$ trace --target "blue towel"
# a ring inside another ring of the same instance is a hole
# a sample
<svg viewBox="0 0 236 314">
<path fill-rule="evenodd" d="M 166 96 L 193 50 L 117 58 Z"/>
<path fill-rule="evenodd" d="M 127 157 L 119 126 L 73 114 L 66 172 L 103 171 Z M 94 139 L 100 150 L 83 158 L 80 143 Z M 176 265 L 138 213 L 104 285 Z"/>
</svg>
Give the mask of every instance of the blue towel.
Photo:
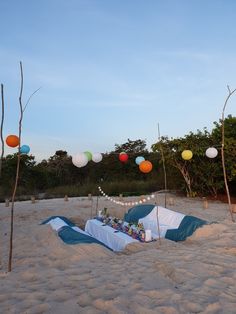
<svg viewBox="0 0 236 314">
<path fill-rule="evenodd" d="M 46 224 L 51 220 L 56 218 L 60 218 L 61 219 L 67 224 L 71 227 L 73 227 L 76 225 L 73 223 L 67 218 L 63 216 L 52 216 L 50 217 L 41 223 L 42 224 Z"/>
<path fill-rule="evenodd" d="M 56 218 L 59 218 L 63 220 L 69 226 L 64 226 L 58 230 L 58 235 L 62 240 L 65 243 L 70 245 L 79 244 L 89 244 L 93 243 L 102 245 L 110 250 L 110 248 L 106 246 L 106 245 L 94 238 L 88 235 L 82 233 L 71 228 L 75 226 L 75 224 L 70 221 L 70 220 L 63 216 L 52 216 L 44 221 L 40 224 L 46 224 L 52 220 Z"/>
</svg>

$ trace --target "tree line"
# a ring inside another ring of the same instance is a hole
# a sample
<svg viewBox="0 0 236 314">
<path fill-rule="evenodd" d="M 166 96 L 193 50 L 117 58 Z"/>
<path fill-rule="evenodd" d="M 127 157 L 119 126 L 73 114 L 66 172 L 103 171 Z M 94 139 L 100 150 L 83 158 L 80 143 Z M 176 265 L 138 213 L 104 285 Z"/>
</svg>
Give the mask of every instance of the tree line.
<svg viewBox="0 0 236 314">
<path fill-rule="evenodd" d="M 59 150 L 52 156 L 47 159 L 37 163 L 33 155 L 21 155 L 18 191 L 18 198 L 22 195 L 28 195 L 44 193 L 45 197 L 70 196 L 82 196 L 90 193 L 94 195 L 98 194 L 98 185 L 102 186 L 107 194 L 114 195 L 125 194 L 123 195 L 145 194 L 164 189 L 164 175 L 166 174 L 167 189 L 184 193 L 190 196 L 215 196 L 224 193 L 224 181 L 220 153 L 213 160 L 205 155 L 206 148 L 215 147 L 220 152 L 221 146 L 221 121 L 215 122 L 211 133 L 205 128 L 201 131 L 191 132 L 183 137 L 177 138 L 160 137 L 157 143 L 153 143 L 150 152 L 147 148 L 146 141 L 141 139 L 135 140 L 128 139 L 126 143 L 114 145 L 114 150 L 103 155 L 103 160 L 99 163 L 89 162 L 84 168 L 78 168 L 73 165 L 71 156 L 64 150 Z M 231 194 L 236 196 L 236 117 L 229 115 L 225 120 L 225 156 L 227 175 Z M 2 159 L 2 175 L 0 181 L 0 197 L 2 201 L 11 195 L 14 184 L 17 160 L 17 154 L 8 155 Z M 153 163 L 153 171 L 147 174 L 143 174 L 135 162 L 136 156 L 142 156 Z M 187 149 L 193 152 L 192 160 L 185 161 L 181 156 L 181 152 Z M 128 163 L 121 163 L 118 158 L 120 152 L 126 152 L 129 156 Z M 163 156 L 165 165 L 166 173 L 163 172 Z"/>
</svg>

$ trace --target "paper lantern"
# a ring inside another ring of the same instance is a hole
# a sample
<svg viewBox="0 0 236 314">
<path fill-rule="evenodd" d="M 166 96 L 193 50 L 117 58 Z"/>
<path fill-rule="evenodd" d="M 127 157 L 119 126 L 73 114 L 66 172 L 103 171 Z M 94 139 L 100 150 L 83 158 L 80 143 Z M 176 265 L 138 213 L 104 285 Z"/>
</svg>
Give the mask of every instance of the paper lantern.
<svg viewBox="0 0 236 314">
<path fill-rule="evenodd" d="M 181 155 L 184 160 L 190 160 L 193 156 L 193 154 L 191 150 L 184 150 Z"/>
<path fill-rule="evenodd" d="M 80 153 L 76 154 L 76 155 L 72 157 L 72 162 L 75 166 L 80 168 L 86 166 L 88 162 L 88 160 L 87 156 L 83 153 Z"/>
<path fill-rule="evenodd" d="M 142 161 L 139 165 L 139 168 L 141 172 L 145 173 L 149 173 L 151 171 L 153 167 L 151 162 L 147 160 Z"/>
<path fill-rule="evenodd" d="M 20 153 L 23 154 L 28 154 L 30 151 L 30 147 L 27 145 L 22 145 L 20 148 Z"/>
<path fill-rule="evenodd" d="M 125 152 L 121 152 L 119 155 L 119 160 L 124 163 L 128 161 L 128 156 Z"/>
<path fill-rule="evenodd" d="M 96 163 L 100 162 L 102 159 L 103 158 L 101 153 L 93 153 L 92 156 L 92 161 L 94 161 Z"/>
<path fill-rule="evenodd" d="M 92 159 L 92 153 L 88 151 L 85 151 L 84 153 L 87 157 L 88 161 L 91 161 Z"/>
<path fill-rule="evenodd" d="M 207 149 L 206 152 L 206 156 L 209 158 L 215 158 L 218 154 L 218 150 L 216 148 L 212 147 L 211 147 Z"/>
<path fill-rule="evenodd" d="M 72 161 L 73 165 L 77 167 L 75 155 L 73 156 L 72 157 Z"/>
<path fill-rule="evenodd" d="M 138 166 L 143 160 L 144 162 L 145 158 L 141 156 L 137 156 L 139 157 L 136 157 L 135 162 Z"/>
<path fill-rule="evenodd" d="M 9 147 L 13 147 L 13 148 L 18 146 L 19 144 L 19 137 L 15 135 L 9 135 L 9 137 L 8 135 L 6 139 L 6 143 Z"/>
</svg>

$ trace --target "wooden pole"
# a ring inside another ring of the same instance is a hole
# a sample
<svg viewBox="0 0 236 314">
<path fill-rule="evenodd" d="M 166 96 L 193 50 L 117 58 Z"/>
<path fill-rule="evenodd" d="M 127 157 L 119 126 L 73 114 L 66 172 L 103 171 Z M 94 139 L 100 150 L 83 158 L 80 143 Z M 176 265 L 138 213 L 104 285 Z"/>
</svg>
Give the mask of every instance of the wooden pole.
<svg viewBox="0 0 236 314">
<path fill-rule="evenodd" d="M 228 95 L 225 101 L 222 113 L 222 144 L 221 151 L 222 163 L 224 179 L 225 187 L 227 195 L 228 201 L 229 210 L 232 222 L 235 222 L 233 215 L 232 207 L 231 202 L 230 194 L 227 181 L 227 177 L 225 164 L 224 149 L 225 138 L 224 119 L 225 119 L 224 115 L 225 109 L 229 99 L 236 90 L 235 88 L 232 92 L 229 87 L 230 86 L 227 86 L 229 94 Z"/>
<path fill-rule="evenodd" d="M 32 97 L 40 88 L 38 89 L 31 95 L 26 103 L 25 107 L 23 109 L 22 99 L 24 82 L 22 62 L 20 60 L 20 79 L 21 77 L 20 86 L 19 102 L 20 110 L 19 124 L 18 131 L 19 143 L 18 147 L 17 160 L 16 174 L 12 197 L 11 201 L 12 201 L 11 205 L 10 232 L 9 254 L 8 263 L 8 271 L 9 273 L 12 269 L 12 264 L 13 246 L 13 242 L 14 222 L 14 207 L 15 199 L 18 183 L 19 178 L 20 162 L 21 157 L 20 150 L 21 142 L 22 124 L 23 116 L 24 112 Z"/>
<path fill-rule="evenodd" d="M 88 194 L 88 200 L 92 201 L 91 202 L 91 206 L 90 219 L 92 219 L 93 215 L 93 199 L 92 194 Z"/>
<path fill-rule="evenodd" d="M 159 210 L 157 205 L 157 221 L 158 231 L 159 243 L 161 246 L 161 242 L 160 231 L 160 227 L 158 213 Z"/>
<path fill-rule="evenodd" d="M 166 199 L 167 183 L 167 177 L 166 173 L 165 160 L 163 150 L 161 144 L 160 146 L 160 150 L 162 158 L 162 162 L 164 177 L 164 183 L 165 195 L 164 193 L 165 201 L 165 209 L 166 207 L 167 199 Z M 160 143 L 161 140 L 160 131 L 159 124 L 158 122 L 158 139 Z"/>
<path fill-rule="evenodd" d="M 204 196 L 203 201 L 203 207 L 204 209 L 208 209 L 208 201 Z"/>
<path fill-rule="evenodd" d="M 31 202 L 32 204 L 36 203 L 36 201 L 35 196 L 31 196 Z"/>
<path fill-rule="evenodd" d="M 157 194 L 156 196 L 156 200 L 155 204 L 157 208 L 157 221 L 158 231 L 157 229 L 158 233 L 159 243 L 161 245 L 160 229 L 159 219 L 158 214 L 158 209 L 157 198 Z"/>
<path fill-rule="evenodd" d="M 96 203 L 96 215 L 97 217 L 98 210 L 99 196 L 97 194 Z"/>
<path fill-rule="evenodd" d="M 20 152 L 21 136 L 22 125 L 23 115 L 22 96 L 23 90 L 23 71 L 22 62 L 20 62 L 20 67 L 21 81 L 20 90 L 19 101 L 20 109 L 19 128 L 19 141 L 17 159 L 17 165 L 16 172 L 15 183 L 12 196 L 11 211 L 11 215 L 10 234 L 9 255 L 8 264 L 8 271 L 9 273 L 12 269 L 12 261 L 13 245 L 13 241 L 14 221 L 14 205 L 15 199 L 18 183 L 20 166 L 20 162 L 21 156 Z"/>
<path fill-rule="evenodd" d="M 2 168 L 2 162 L 4 154 L 4 145 L 3 132 L 4 116 L 4 87 L 2 83 L 1 85 L 1 95 L 2 111 L 1 125 L 0 130 L 1 136 L 2 150 L 0 160 L 0 176 L 1 178 Z"/>
</svg>

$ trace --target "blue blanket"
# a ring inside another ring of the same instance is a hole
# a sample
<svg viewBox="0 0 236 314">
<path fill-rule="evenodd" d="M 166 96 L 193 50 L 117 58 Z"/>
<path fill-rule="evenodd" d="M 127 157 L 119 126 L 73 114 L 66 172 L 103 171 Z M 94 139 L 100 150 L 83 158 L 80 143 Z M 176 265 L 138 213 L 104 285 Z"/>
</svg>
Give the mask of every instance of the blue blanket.
<svg viewBox="0 0 236 314">
<path fill-rule="evenodd" d="M 41 224 L 46 224 L 50 222 L 52 220 L 56 218 L 59 218 L 65 222 L 69 226 L 64 226 L 59 229 L 58 231 L 58 235 L 62 240 L 65 243 L 70 245 L 81 244 L 93 244 L 91 243 L 99 244 L 109 249 L 108 247 L 101 242 L 94 238 L 90 236 L 80 232 L 73 229 L 71 228 L 75 226 L 75 224 L 70 221 L 70 220 L 63 216 L 52 216 L 42 222 Z"/>
<path fill-rule="evenodd" d="M 167 230 L 165 237 L 166 238 L 173 241 L 182 241 L 186 240 L 186 238 L 190 236 L 194 233 L 197 228 L 201 227 L 206 224 L 208 224 L 208 222 L 193 216 L 185 216 L 179 226 L 178 229 L 171 229 Z"/>
</svg>

